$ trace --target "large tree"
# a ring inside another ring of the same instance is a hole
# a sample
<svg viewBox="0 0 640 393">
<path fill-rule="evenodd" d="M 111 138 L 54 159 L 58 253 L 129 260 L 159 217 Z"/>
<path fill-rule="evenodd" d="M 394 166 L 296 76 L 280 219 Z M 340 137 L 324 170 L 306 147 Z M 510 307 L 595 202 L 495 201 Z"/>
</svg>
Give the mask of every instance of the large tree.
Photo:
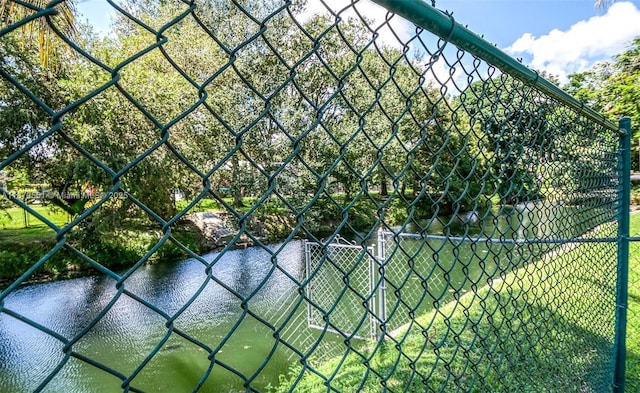
<svg viewBox="0 0 640 393">
<path fill-rule="evenodd" d="M 484 193 L 490 196 L 497 195 L 502 204 L 513 204 L 523 201 L 535 200 L 540 197 L 545 165 L 557 155 L 557 131 L 564 126 L 553 123 L 557 120 L 557 109 L 553 102 L 543 96 L 533 88 L 511 78 L 503 73 L 489 80 L 472 84 L 458 99 L 461 105 L 468 114 L 471 127 L 477 136 L 481 155 L 486 158 L 489 170 L 484 177 Z"/>
<path fill-rule="evenodd" d="M 615 122 L 622 116 L 630 117 L 633 125 L 633 137 L 636 141 L 640 136 L 640 130 L 637 126 L 640 122 L 640 86 L 637 82 L 640 78 L 640 37 L 634 39 L 628 48 L 622 53 L 615 56 L 611 62 L 606 62 L 595 65 L 592 69 L 576 74 L 570 75 L 569 81 L 565 88 L 569 93 L 573 94 Z M 634 168 L 638 168 L 638 146 L 634 142 L 632 159 Z"/>
</svg>

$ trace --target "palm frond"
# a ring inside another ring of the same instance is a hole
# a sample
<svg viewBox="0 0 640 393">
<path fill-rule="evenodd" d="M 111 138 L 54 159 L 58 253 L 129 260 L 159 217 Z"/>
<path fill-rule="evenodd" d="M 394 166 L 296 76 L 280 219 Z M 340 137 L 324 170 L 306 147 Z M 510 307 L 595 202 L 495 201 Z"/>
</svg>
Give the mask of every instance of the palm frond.
<svg viewBox="0 0 640 393">
<path fill-rule="evenodd" d="M 610 6 L 615 0 L 596 0 L 595 5 L 596 9 L 600 10 L 604 10 Z"/>
<path fill-rule="evenodd" d="M 37 35 L 37 47 L 41 62 L 43 66 L 48 66 L 52 54 L 63 46 L 61 41 L 49 23 L 46 17 L 41 17 L 31 22 L 22 26 L 19 33 L 24 47 L 32 47 L 34 39 Z M 48 1 L 38 0 L 32 0 L 27 7 L 10 0 L 0 0 L 0 24 L 3 26 L 8 26 L 21 20 L 35 13 L 39 9 L 44 9 L 49 3 Z M 55 6 L 59 13 L 49 18 L 52 25 L 63 35 L 70 39 L 74 39 L 78 36 L 75 24 L 76 6 L 74 0 L 66 0 Z"/>
</svg>

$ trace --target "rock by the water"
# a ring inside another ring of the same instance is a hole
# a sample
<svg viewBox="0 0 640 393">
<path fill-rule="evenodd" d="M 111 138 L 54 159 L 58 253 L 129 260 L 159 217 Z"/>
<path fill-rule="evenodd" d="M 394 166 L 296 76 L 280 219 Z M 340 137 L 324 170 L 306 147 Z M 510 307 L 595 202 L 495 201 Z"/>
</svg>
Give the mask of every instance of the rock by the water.
<svg viewBox="0 0 640 393">
<path fill-rule="evenodd" d="M 475 224 L 479 222 L 480 216 L 478 211 L 469 211 L 462 213 L 458 213 L 456 214 L 456 218 L 462 222 L 464 224 Z"/>
<path fill-rule="evenodd" d="M 205 246 L 209 249 L 214 249 L 218 247 L 226 245 L 233 238 L 234 234 L 228 227 L 228 223 L 221 217 L 217 214 L 210 212 L 198 212 L 185 216 L 185 218 L 194 224 L 200 231 L 205 241 Z"/>
</svg>

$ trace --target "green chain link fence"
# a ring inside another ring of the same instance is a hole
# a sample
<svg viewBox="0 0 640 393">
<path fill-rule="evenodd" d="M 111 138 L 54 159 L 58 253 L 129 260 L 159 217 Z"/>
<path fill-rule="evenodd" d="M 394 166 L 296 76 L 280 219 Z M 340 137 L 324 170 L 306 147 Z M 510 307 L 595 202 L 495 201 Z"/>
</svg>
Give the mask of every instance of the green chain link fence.
<svg viewBox="0 0 640 393">
<path fill-rule="evenodd" d="M 640 250 L 638 240 L 640 240 L 640 224 L 639 226 L 637 211 L 633 211 L 631 217 L 631 225 L 630 233 L 634 241 L 630 244 L 629 251 L 628 301 L 627 329 L 626 342 L 626 386 L 625 384 L 626 391 L 635 391 L 640 389 L 640 359 L 638 355 L 640 343 L 640 331 L 638 330 L 640 314 L 640 292 L 640 279 L 638 269 L 640 265 Z M 637 206 L 637 201 L 633 204 Z"/>
<path fill-rule="evenodd" d="M 635 345 L 625 358 L 628 166 L 623 166 L 628 122 L 617 127 L 457 23 L 451 15 L 419 1 L 377 1 L 389 11 L 371 3 L 343 2 L 337 10 L 319 2 L 299 3 L 295 1 L 111 2 L 115 17 L 113 33 L 102 37 L 64 29 L 67 3 L 58 0 L 45 5 L 14 0 L 2 3 L 0 169 L 4 211 L 22 208 L 42 223 L 37 232 L 2 229 L 4 286 L 0 296 L 0 391 L 130 392 L 157 391 L 508 392 L 587 392 L 623 391 L 626 359 L 630 389 L 638 384 Z M 9 174 L 26 170 L 51 189 L 42 199 L 72 215 L 70 223 L 51 219 L 50 210 L 26 203 L 9 189 Z M 31 28 L 53 49 L 47 66 L 29 56 Z M 83 274 L 70 280 L 47 280 L 73 269 Z M 639 278 L 630 273 L 630 296 L 636 296 Z M 640 314 L 631 307 L 630 320 Z"/>
</svg>

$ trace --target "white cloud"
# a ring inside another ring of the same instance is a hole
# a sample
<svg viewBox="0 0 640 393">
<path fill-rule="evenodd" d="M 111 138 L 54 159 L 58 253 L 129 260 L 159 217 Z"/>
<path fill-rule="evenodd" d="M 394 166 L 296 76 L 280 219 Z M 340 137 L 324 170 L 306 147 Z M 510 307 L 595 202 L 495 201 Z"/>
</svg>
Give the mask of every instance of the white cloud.
<svg viewBox="0 0 640 393">
<path fill-rule="evenodd" d="M 583 71 L 591 67 L 595 62 L 609 59 L 613 56 L 624 51 L 632 39 L 640 35 L 640 10 L 631 2 L 616 2 L 608 10 L 606 14 L 578 22 L 565 31 L 555 29 L 543 36 L 536 37 L 529 33 L 525 33 L 509 47 L 504 50 L 515 56 L 530 58 L 529 65 L 534 69 L 546 71 L 559 77 L 561 82 L 565 82 L 569 74 Z"/>
<path fill-rule="evenodd" d="M 384 8 L 368 0 L 360 0 L 354 3 L 343 0 L 309 0 L 306 4 L 306 11 L 296 17 L 300 20 L 307 20 L 314 14 L 327 15 L 331 12 L 338 14 L 344 20 L 350 17 L 357 19 L 365 18 L 370 22 L 369 27 L 378 33 L 377 43 L 400 49 L 416 35 L 416 28 L 414 24 L 397 15 L 392 15 Z M 429 69 L 425 74 L 426 79 L 432 81 L 436 87 L 443 85 L 447 86 L 446 92 L 450 94 L 456 94 L 466 86 L 466 75 L 458 65 L 452 69 L 445 59 L 456 59 L 455 50 L 452 45 L 447 45 L 447 56 L 439 56 L 435 59 L 430 59 L 418 43 L 413 42 L 409 51 L 410 56 L 416 54 L 420 55 L 420 61 L 425 67 L 429 64 Z M 438 38 L 428 33 L 421 38 L 428 43 L 430 51 L 436 51 Z M 421 49 L 418 53 L 414 52 L 416 48 Z M 386 20 L 390 16 L 390 20 Z"/>
<path fill-rule="evenodd" d="M 339 14 L 342 19 L 346 19 L 350 17 L 360 19 L 363 17 L 372 22 L 369 26 L 372 30 L 377 30 L 379 36 L 377 40 L 389 46 L 401 48 L 408 39 L 415 35 L 415 29 L 414 25 L 398 16 L 393 16 L 389 22 L 385 24 L 388 11 L 384 8 L 368 0 L 361 0 L 353 4 L 344 0 L 308 0 L 305 11 L 297 17 L 301 20 L 305 20 L 316 14 L 327 14 L 331 11 L 336 14 Z M 394 32 L 399 37 L 400 41 L 395 37 Z"/>
</svg>

